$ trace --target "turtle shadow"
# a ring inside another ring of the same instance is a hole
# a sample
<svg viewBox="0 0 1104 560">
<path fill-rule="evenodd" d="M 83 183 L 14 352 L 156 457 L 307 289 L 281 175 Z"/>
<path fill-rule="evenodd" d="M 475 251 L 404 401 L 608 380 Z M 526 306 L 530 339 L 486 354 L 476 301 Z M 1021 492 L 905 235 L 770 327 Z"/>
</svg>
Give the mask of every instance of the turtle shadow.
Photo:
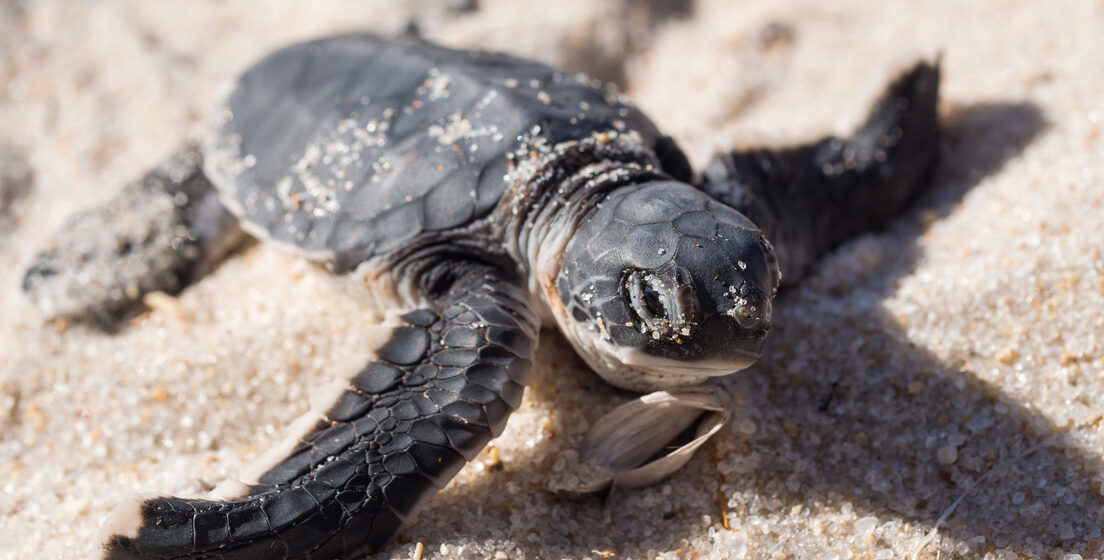
<svg viewBox="0 0 1104 560">
<path fill-rule="evenodd" d="M 766 502 L 765 510 L 786 512 L 799 505 L 810 510 L 855 511 L 855 517 L 874 516 L 885 530 L 886 549 L 903 522 L 937 531 L 982 552 L 988 547 L 1007 548 L 1035 557 L 1056 549 L 1085 551 L 1104 525 L 1104 502 L 1094 481 L 1104 474 L 1104 461 L 1080 449 L 1071 435 L 979 375 L 971 363 L 949 364 L 910 342 L 894 317 L 878 304 L 862 305 L 853 299 L 828 297 L 816 302 L 808 298 L 782 314 L 805 316 L 776 339 L 779 347 L 744 380 L 733 383 L 732 391 L 741 397 L 756 433 L 749 437 L 729 429 L 716 444 L 722 448 L 752 450 L 745 456 L 735 455 L 726 495 L 756 495 Z M 847 342 L 837 349 L 828 341 L 817 341 L 807 348 L 816 359 L 794 363 L 795 350 L 828 315 L 842 325 L 831 335 Z"/>
<path fill-rule="evenodd" d="M 944 216 L 977 184 L 1024 150 L 1048 126 L 1040 109 L 1028 103 L 988 103 L 958 108 L 945 119 L 945 155 L 932 189 L 906 219 L 895 221 L 887 235 L 901 240 L 890 255 L 880 246 L 861 240 L 846 245 L 825 265 L 846 267 L 855 262 L 876 263 L 867 276 L 845 286 L 821 274 L 779 300 L 778 330 L 770 349 L 745 377 L 729 380 L 726 385 L 748 405 L 745 409 L 757 430 L 751 438 L 726 429 L 718 447 L 752 449 L 753 458 L 734 461 L 747 476 L 728 476 L 727 495 L 754 493 L 778 508 L 854 508 L 857 517 L 874 516 L 885 529 L 886 548 L 902 522 L 932 528 L 981 554 L 989 547 L 1007 548 L 1033 556 L 1055 550 L 1086 551 L 1104 526 L 1104 502 L 1097 482 L 1104 473 L 1104 460 L 1078 446 L 1074 432 L 1082 425 L 1059 426 L 1022 403 L 1023 398 L 986 381 L 979 369 L 997 367 L 990 356 L 971 356 L 952 364 L 910 341 L 899 321 L 881 302 L 892 296 L 899 280 L 914 271 L 923 254 L 917 242 L 926 229 L 920 217 L 933 209 Z M 837 325 L 829 338 L 815 330 L 828 322 Z M 1024 374 L 1053 364 L 1032 364 L 1022 367 Z M 1010 366 L 1018 359 L 1010 353 L 999 360 Z M 805 492 L 816 488 L 816 501 Z M 929 552 L 941 544 L 933 539 Z"/>
<path fill-rule="evenodd" d="M 701 452 L 667 484 L 622 492 L 607 503 L 596 497 L 565 501 L 546 485 L 557 455 L 577 445 L 587 429 L 572 425 L 581 413 L 591 421 L 631 395 L 604 384 L 577 359 L 555 368 L 560 384 L 540 380 L 553 373 L 538 366 L 527 398 L 564 431 L 559 441 L 547 441 L 513 454 L 506 466 L 444 491 L 428 510 L 461 511 L 479 503 L 479 513 L 457 527 L 469 543 L 514 536 L 518 549 L 535 558 L 551 545 L 586 556 L 598 551 L 620 555 L 630 534 L 638 550 L 679 548 L 684 539 L 720 522 L 719 488 L 732 510 L 728 516 L 737 524 L 743 516 L 785 515 L 797 505 L 808 511 L 854 509 L 859 517 L 876 516 L 888 541 L 903 523 L 932 528 L 970 546 L 1084 550 L 1094 527 L 1104 527 L 1104 502 L 1092 484 L 1104 471 L 1102 459 L 1080 450 L 1067 433 L 975 373 L 971 364 L 949 364 L 909 341 L 905 331 L 881 302 L 892 295 L 899 279 L 913 272 L 923 255 L 918 244 L 933 211 L 946 216 L 969 190 L 1021 152 L 1047 127 L 1042 111 L 1030 103 L 986 103 L 955 108 L 944 119 L 944 158 L 931 187 L 909 214 L 890 225 L 891 244 L 873 244 L 868 236 L 848 244 L 827 260 L 827 266 L 847 266 L 853 260 L 876 262 L 845 286 L 821 274 L 778 300 L 779 326 L 763 358 L 749 370 L 721 382 L 742 404 L 743 421 L 730 423 L 715 439 L 721 462 Z M 502 487 L 531 488 L 518 494 L 545 520 L 572 519 L 568 526 L 519 518 Z M 565 359 L 571 348 L 557 335 L 545 332 L 537 362 Z M 405 540 L 420 540 L 426 529 L 419 522 L 404 531 Z M 1061 507 L 1069 526 L 1055 527 L 1048 513 Z M 829 336 L 817 331 L 825 324 L 839 325 Z M 677 486 L 677 500 L 668 495 Z"/>
<path fill-rule="evenodd" d="M 953 107 L 943 119 L 943 139 L 942 162 L 934 180 L 935 185 L 920 204 L 939 211 L 945 217 L 957 202 L 971 189 L 985 178 L 999 171 L 1006 162 L 1016 157 L 1050 126 L 1040 108 L 1030 102 L 984 102 Z"/>
</svg>

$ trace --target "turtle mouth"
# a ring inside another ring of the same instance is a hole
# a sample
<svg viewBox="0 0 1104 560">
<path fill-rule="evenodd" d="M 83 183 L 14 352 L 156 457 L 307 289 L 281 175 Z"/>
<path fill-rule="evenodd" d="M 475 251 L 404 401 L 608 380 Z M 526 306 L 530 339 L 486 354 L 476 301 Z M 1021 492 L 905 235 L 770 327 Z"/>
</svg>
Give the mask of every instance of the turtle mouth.
<svg viewBox="0 0 1104 560">
<path fill-rule="evenodd" d="M 616 347 L 609 341 L 594 337 L 586 338 L 571 336 L 577 332 L 566 328 L 565 333 L 579 354 L 598 375 L 613 385 L 634 391 L 645 392 L 698 385 L 712 378 L 731 374 L 751 366 L 760 357 L 763 341 L 741 348 L 726 348 L 723 357 L 713 356 L 699 358 L 669 357 L 652 354 L 639 347 Z"/>
<path fill-rule="evenodd" d="M 658 374 L 662 372 L 679 373 L 701 377 L 711 377 L 725 375 L 747 368 L 759 359 L 765 347 L 768 329 L 760 329 L 753 333 L 740 332 L 733 319 L 716 317 L 707 322 L 699 336 L 674 344 L 647 344 L 643 346 L 621 348 L 618 356 L 624 365 L 645 372 Z"/>
</svg>

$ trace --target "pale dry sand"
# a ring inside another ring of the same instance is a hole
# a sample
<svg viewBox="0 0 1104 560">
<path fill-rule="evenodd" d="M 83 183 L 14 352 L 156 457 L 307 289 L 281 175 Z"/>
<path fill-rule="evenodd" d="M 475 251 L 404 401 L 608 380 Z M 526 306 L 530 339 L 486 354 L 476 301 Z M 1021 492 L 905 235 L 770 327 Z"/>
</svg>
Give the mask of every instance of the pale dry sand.
<svg viewBox="0 0 1104 560">
<path fill-rule="evenodd" d="M 722 383 L 741 408 L 716 440 L 716 456 L 701 451 L 681 473 L 653 488 L 614 494 L 605 508 L 599 499 L 570 500 L 549 490 L 569 478 L 576 446 L 592 421 L 629 396 L 597 381 L 556 334 L 545 333 L 532 388 L 504 434 L 377 557 L 470 558 L 916 558 L 1100 558 L 1104 512 L 1104 189 L 1104 3 L 1097 1 L 882 2 L 662 0 L 655 3 L 576 0 L 528 5 L 512 0 L 484 0 L 476 13 L 460 13 L 461 2 L 74 2 L 31 0 L 0 3 L 0 143 L 24 153 L 35 174 L 33 192 L 4 210 L 0 245 L 0 558 L 90 558 L 98 523 L 121 497 L 138 490 L 196 494 L 229 477 L 279 435 L 285 422 L 307 409 L 306 394 L 342 356 L 353 353 L 369 322 L 321 272 L 265 247 L 250 248 L 176 299 L 162 301 L 117 336 L 48 322 L 22 299 L 18 286 L 24 264 L 68 214 L 102 199 L 166 154 L 207 118 L 214 89 L 265 51 L 296 39 L 361 27 L 395 33 L 414 20 L 426 36 L 452 45 L 504 49 L 617 81 L 701 163 L 716 148 L 738 144 L 791 141 L 854 126 L 891 72 L 919 56 L 943 53 L 945 156 L 930 196 L 886 232 L 853 241 L 825 260 L 817 275 L 780 299 L 770 348 L 758 365 Z"/>
</svg>

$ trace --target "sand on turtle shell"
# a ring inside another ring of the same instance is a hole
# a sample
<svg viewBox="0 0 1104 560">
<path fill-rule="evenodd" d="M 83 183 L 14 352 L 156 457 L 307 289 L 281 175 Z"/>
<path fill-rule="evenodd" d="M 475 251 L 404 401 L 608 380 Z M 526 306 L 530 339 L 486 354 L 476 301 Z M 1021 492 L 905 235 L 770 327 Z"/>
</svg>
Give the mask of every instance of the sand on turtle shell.
<svg viewBox="0 0 1104 560">
<path fill-rule="evenodd" d="M 371 322 L 320 270 L 261 245 L 236 256 L 178 298 L 154 298 L 151 310 L 115 336 L 43 318 L 19 293 L 22 268 L 69 214 L 103 199 L 171 151 L 209 117 L 216 88 L 264 52 L 297 39 L 358 28 L 395 34 L 411 27 L 447 45 L 506 50 L 618 82 L 700 164 L 722 147 L 794 142 L 825 133 L 847 133 L 892 73 L 917 57 L 943 55 L 943 163 L 922 203 L 883 232 L 856 239 L 824 260 L 813 277 L 779 299 L 773 339 L 759 364 L 721 383 L 739 408 L 735 419 L 681 472 L 658 486 L 598 498 L 569 499 L 551 490 L 571 478 L 576 447 L 592 421 L 632 395 L 609 388 L 588 371 L 557 334 L 545 332 L 527 399 L 508 427 L 378 558 L 985 558 L 1100 559 L 1104 540 L 1104 137 L 1104 3 L 1085 1 L 1027 2 L 691 1 L 437 2 L 217 2 L 24 0 L 0 5 L 0 142 L 26 156 L 35 180 L 0 239 L 0 558 L 89 558 L 99 522 L 121 497 L 138 490 L 197 495 L 229 477 L 281 435 L 283 424 L 307 409 L 307 393 L 356 347 Z"/>
</svg>

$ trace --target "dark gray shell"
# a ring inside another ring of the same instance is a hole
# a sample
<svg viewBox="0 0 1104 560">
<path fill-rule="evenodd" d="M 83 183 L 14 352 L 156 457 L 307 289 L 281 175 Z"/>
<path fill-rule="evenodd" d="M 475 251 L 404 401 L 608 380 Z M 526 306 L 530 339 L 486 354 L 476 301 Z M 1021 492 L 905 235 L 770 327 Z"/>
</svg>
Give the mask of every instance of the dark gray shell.
<svg viewBox="0 0 1104 560">
<path fill-rule="evenodd" d="M 564 74 L 545 65 L 500 54 L 446 49 L 414 41 L 390 42 L 364 33 L 301 43 L 276 52 L 246 71 L 230 95 L 208 152 L 208 172 L 222 191 L 224 201 L 255 232 L 294 246 L 339 270 L 464 227 L 488 216 L 510 186 L 507 176 L 510 153 L 535 142 L 549 146 L 608 130 L 634 130 L 650 148 L 660 137 L 653 124 L 636 109 L 593 81 Z"/>
</svg>

